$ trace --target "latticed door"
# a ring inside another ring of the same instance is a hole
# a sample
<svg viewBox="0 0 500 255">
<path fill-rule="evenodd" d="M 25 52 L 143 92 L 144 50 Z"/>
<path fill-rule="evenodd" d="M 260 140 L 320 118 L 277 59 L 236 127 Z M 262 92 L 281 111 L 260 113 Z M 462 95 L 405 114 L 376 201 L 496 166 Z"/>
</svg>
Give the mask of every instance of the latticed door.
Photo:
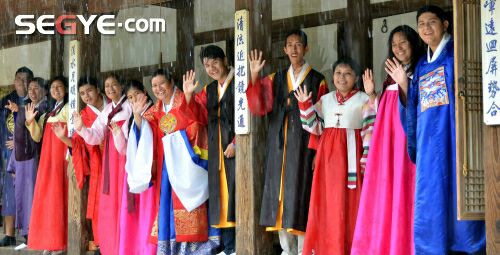
<svg viewBox="0 0 500 255">
<path fill-rule="evenodd" d="M 454 24 L 455 62 L 456 112 L 457 172 L 458 216 L 459 220 L 473 220 L 484 219 L 485 205 L 484 192 L 485 194 L 483 156 L 483 137 L 482 82 L 481 59 L 481 31 L 480 0 L 454 0 Z"/>
</svg>

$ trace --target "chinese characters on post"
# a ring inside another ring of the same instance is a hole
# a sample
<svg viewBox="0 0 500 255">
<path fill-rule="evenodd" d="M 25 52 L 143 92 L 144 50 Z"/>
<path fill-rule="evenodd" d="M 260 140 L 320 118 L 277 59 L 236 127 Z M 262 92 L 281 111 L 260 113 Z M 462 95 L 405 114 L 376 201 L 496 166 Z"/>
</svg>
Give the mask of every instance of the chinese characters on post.
<svg viewBox="0 0 500 255">
<path fill-rule="evenodd" d="M 246 10 L 238 10 L 235 14 L 235 63 L 235 104 L 235 134 L 247 134 L 250 132 L 249 125 L 249 120 L 250 116 L 248 106 L 248 102 L 246 96 L 246 91 L 248 84 L 248 62 L 247 58 L 248 54 L 248 22 L 249 12 Z"/>
<path fill-rule="evenodd" d="M 75 131 L 73 116 L 73 112 L 74 112 L 79 110 L 78 90 L 77 85 L 79 79 L 80 65 L 80 42 L 76 40 L 70 41 L 69 62 L 69 89 L 69 93 L 68 97 L 69 101 L 69 108 L 68 131 L 68 135 L 70 138 Z"/>
<path fill-rule="evenodd" d="M 497 66 L 500 56 L 497 49 L 497 42 L 500 37 L 500 35 L 496 29 L 496 25 L 500 22 L 500 14 L 496 9 L 496 0 L 483 0 L 482 3 L 481 15 L 482 33 L 481 40 L 482 50 L 482 69 L 483 79 L 482 83 L 483 89 L 483 111 L 484 121 L 486 125 L 500 125 L 500 87 L 498 83 L 499 79 L 498 77 Z"/>
</svg>

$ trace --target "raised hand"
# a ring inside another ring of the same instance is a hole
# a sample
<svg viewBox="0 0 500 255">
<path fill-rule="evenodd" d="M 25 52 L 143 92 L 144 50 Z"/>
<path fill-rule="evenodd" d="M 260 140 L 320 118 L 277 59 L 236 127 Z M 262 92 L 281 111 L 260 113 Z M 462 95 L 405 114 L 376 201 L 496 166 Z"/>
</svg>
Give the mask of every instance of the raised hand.
<svg viewBox="0 0 500 255">
<path fill-rule="evenodd" d="M 52 130 L 56 136 L 60 139 L 64 137 L 66 137 L 66 131 L 65 129 L 66 125 L 62 125 L 59 123 L 54 123 L 52 126 Z"/>
<path fill-rule="evenodd" d="M 183 74 L 183 89 L 186 99 L 186 100 L 189 104 L 189 102 L 196 88 L 197 86 L 198 88 L 198 84 L 197 80 L 195 83 L 195 73 L 193 70 L 189 70 L 184 76 Z"/>
<path fill-rule="evenodd" d="M 250 70 L 251 74 L 252 84 L 255 83 L 259 75 L 259 73 L 263 68 L 265 64 L 266 61 L 262 59 L 262 55 L 263 55 L 262 51 L 260 51 L 256 49 L 255 49 L 250 52 L 249 56 L 249 62 Z"/>
<path fill-rule="evenodd" d="M 311 98 L 312 94 L 312 92 L 309 92 L 309 94 L 306 87 L 304 84 L 303 88 L 300 86 L 298 86 L 294 93 L 294 94 L 296 98 L 299 102 L 305 102 Z"/>
<path fill-rule="evenodd" d="M 38 111 L 36 111 L 35 106 L 33 103 L 30 103 L 25 106 L 26 123 L 31 124 L 34 120 L 36 116 L 38 113 Z"/>
<path fill-rule="evenodd" d="M 83 127 L 83 122 L 80 114 L 76 111 L 74 112 L 73 113 L 73 122 L 74 128 L 78 131 L 80 131 Z"/>
<path fill-rule="evenodd" d="M 6 108 L 13 112 L 18 112 L 19 110 L 19 108 L 17 104 L 8 100 L 7 105 L 4 107 Z"/>
<path fill-rule="evenodd" d="M 147 96 L 143 94 L 138 94 L 137 97 L 136 101 L 135 101 L 131 103 L 132 107 L 132 110 L 134 114 L 140 115 L 145 111 L 147 107 L 147 102 L 148 100 Z"/>
<path fill-rule="evenodd" d="M 387 59 L 385 63 L 385 70 L 392 78 L 403 90 L 405 95 L 408 87 L 408 78 L 406 72 L 403 67 L 396 58 L 391 59 Z"/>
<path fill-rule="evenodd" d="M 373 77 L 373 71 L 370 69 L 366 69 L 363 75 L 362 74 L 363 83 L 365 91 L 368 95 L 374 95 L 375 93 L 375 85 Z"/>
<path fill-rule="evenodd" d="M 121 130 L 120 128 L 115 121 L 112 121 L 110 124 L 110 125 L 109 129 L 111 133 L 115 136 L 119 134 L 120 134 Z"/>
</svg>

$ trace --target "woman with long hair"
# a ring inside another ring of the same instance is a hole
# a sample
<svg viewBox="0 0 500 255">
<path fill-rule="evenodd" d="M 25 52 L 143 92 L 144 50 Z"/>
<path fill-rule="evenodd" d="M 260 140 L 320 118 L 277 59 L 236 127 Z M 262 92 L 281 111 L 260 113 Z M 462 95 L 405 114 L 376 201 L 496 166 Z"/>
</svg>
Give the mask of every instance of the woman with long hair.
<svg viewBox="0 0 500 255">
<path fill-rule="evenodd" d="M 398 108 L 400 92 L 399 86 L 388 74 L 384 83 L 370 144 L 370 152 L 367 156 L 363 187 L 352 248 L 351 254 L 398 255 L 413 254 L 413 206 L 415 166 L 409 158 L 406 147 L 406 138 L 400 118 L 400 113 Z M 423 52 L 417 32 L 410 27 L 402 24 L 391 31 L 388 42 L 389 53 L 387 57 L 402 64 L 409 79 L 413 78 L 413 72 L 416 64 Z M 363 76 L 363 82 L 375 86 L 371 69 L 367 69 Z"/>
<path fill-rule="evenodd" d="M 86 127 L 83 122 L 81 115 L 77 112 L 73 113 L 75 128 L 77 132 L 85 141 L 88 145 L 99 145 L 104 142 L 102 165 L 102 173 L 99 181 L 102 189 L 99 199 L 98 228 L 99 243 L 101 253 L 106 254 L 119 254 L 120 228 L 120 213 L 122 202 L 122 195 L 125 175 L 126 149 L 128 134 L 128 123 L 132 110 L 130 104 L 123 93 L 124 89 L 120 78 L 115 74 L 109 74 L 104 81 L 104 88 L 106 96 L 112 101 L 105 106 L 91 127 Z"/>
</svg>

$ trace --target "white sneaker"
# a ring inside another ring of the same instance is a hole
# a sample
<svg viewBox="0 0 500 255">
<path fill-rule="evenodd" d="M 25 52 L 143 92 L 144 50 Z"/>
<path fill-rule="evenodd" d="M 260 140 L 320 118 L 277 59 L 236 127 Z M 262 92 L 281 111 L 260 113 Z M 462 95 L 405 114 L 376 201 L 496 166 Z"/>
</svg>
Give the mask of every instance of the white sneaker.
<svg viewBox="0 0 500 255">
<path fill-rule="evenodd" d="M 18 251 L 19 250 L 25 249 L 27 246 L 25 243 L 23 243 L 19 245 L 14 248 L 14 250 Z"/>
<path fill-rule="evenodd" d="M 218 255 L 225 255 L 227 254 L 223 251 L 217 254 Z"/>
<path fill-rule="evenodd" d="M 229 255 L 236 255 L 236 252 L 234 252 Z"/>
</svg>

